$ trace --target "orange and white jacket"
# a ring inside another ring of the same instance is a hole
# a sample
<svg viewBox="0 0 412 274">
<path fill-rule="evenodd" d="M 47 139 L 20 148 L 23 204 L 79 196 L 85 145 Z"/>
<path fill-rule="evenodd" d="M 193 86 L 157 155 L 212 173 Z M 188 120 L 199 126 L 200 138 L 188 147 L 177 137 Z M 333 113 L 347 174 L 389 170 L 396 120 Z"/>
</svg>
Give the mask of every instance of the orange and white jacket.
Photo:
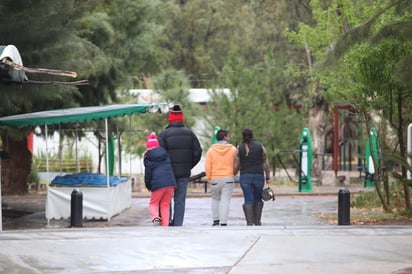
<svg viewBox="0 0 412 274">
<path fill-rule="evenodd" d="M 205 168 L 206 178 L 208 182 L 214 179 L 230 176 L 230 177 L 234 177 L 234 168 L 237 151 L 235 147 L 229 143 L 217 143 L 212 145 L 207 152 L 206 157 Z"/>
</svg>

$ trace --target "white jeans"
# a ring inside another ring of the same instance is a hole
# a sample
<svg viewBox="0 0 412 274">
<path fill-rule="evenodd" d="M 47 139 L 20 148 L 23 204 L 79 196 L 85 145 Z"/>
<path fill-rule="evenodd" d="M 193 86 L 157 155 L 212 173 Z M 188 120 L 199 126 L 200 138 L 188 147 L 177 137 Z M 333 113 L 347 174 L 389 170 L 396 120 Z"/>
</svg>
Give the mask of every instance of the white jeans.
<svg viewBox="0 0 412 274">
<path fill-rule="evenodd" d="M 227 224 L 228 217 L 231 197 L 233 192 L 234 186 L 233 178 L 218 178 L 220 179 L 211 180 L 210 184 L 211 190 L 212 208 L 213 220 L 219 220 L 221 224 Z"/>
</svg>

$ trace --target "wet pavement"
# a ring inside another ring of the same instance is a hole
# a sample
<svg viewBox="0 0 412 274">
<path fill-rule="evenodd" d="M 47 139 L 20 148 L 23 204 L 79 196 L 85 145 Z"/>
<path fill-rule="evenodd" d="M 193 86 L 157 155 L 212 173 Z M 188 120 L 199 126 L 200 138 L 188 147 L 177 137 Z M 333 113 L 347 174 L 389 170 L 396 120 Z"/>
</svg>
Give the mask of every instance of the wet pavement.
<svg viewBox="0 0 412 274">
<path fill-rule="evenodd" d="M 3 223 L 3 230 L 0 234 L 0 273 L 191 273 L 195 274 L 212 273 L 412 273 L 412 226 L 340 226 L 332 224 L 316 217 L 318 213 L 337 212 L 338 187 L 314 189 L 313 193 L 296 193 L 296 189 L 276 188 L 277 196 L 275 203 L 271 201 L 265 202 L 261 226 L 246 227 L 241 206 L 243 201 L 238 189 L 232 200 L 228 227 L 212 227 L 210 196 L 194 191 L 187 200 L 185 222 L 183 227 L 154 227 L 149 220 L 148 203 L 148 195 L 144 193 L 134 195 L 131 207 L 109 221 L 84 220 L 82 228 L 70 228 L 69 220 L 52 220 L 48 223 L 42 211 L 16 218 L 11 222 Z M 42 195 L 26 198 L 26 205 L 41 207 Z M 4 197 L 6 202 L 13 203 L 9 197 Z M 351 188 L 351 192 L 356 193 L 359 189 Z"/>
<path fill-rule="evenodd" d="M 0 233 L 0 273 L 7 273 L 228 273 L 392 273 L 412 266 L 411 243 L 412 227 L 380 227 L 296 226 L 271 226 L 265 225 L 260 227 L 233 226 L 223 227 L 207 227 L 203 226 L 189 227 L 129 227 L 54 229 L 22 231 L 10 231 Z"/>
<path fill-rule="evenodd" d="M 282 188 L 277 188 L 276 201 L 271 201 L 265 202 L 262 219 L 265 225 L 291 226 L 292 225 L 331 225 L 314 215 L 321 213 L 337 213 L 337 189 L 327 188 L 311 193 L 298 193 L 296 189 L 288 187 Z M 70 219 L 52 220 L 48 221 L 45 217 L 45 195 L 35 195 L 17 196 L 3 196 L 4 210 L 9 209 L 5 215 L 9 215 L 15 213 L 15 218 L 8 218 L 3 221 L 3 230 L 32 229 L 45 229 L 70 228 Z M 83 220 L 83 227 L 147 226 L 152 226 L 148 209 L 149 199 L 149 193 L 133 193 L 132 206 L 120 214 L 114 217 L 108 222 L 105 220 Z M 202 188 L 196 188 L 189 191 L 188 197 L 186 203 L 186 216 L 184 226 L 208 226 L 212 223 L 210 194 L 205 194 Z M 236 187 L 231 203 L 231 208 L 228 223 L 230 225 L 243 225 L 245 221 L 242 209 L 243 200 L 240 188 Z"/>
</svg>

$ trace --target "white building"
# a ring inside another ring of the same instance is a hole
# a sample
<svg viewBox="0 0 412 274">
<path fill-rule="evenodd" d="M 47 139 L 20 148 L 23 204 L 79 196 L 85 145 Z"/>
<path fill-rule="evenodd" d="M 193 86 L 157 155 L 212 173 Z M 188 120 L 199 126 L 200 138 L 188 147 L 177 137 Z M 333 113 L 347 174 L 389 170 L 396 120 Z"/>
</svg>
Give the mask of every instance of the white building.
<svg viewBox="0 0 412 274">
<path fill-rule="evenodd" d="M 214 90 L 210 89 L 204 89 L 199 88 L 195 89 L 189 89 L 189 101 L 200 104 L 207 104 L 211 99 L 211 92 L 214 91 L 218 93 L 223 93 L 230 96 L 230 90 L 225 88 L 223 89 L 218 89 Z M 155 93 L 152 89 L 129 89 L 129 93 L 137 97 L 136 103 L 140 104 L 156 102 L 161 102 L 162 100 L 159 94 Z"/>
</svg>

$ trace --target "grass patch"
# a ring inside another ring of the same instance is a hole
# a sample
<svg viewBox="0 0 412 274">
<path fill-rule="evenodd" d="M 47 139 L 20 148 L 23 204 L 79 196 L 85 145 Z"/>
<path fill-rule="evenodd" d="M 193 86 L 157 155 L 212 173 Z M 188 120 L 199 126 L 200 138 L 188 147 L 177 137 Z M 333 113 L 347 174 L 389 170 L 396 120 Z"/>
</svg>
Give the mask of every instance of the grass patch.
<svg viewBox="0 0 412 274">
<path fill-rule="evenodd" d="M 387 213 L 380 211 L 355 210 L 351 210 L 350 221 L 350 225 L 412 225 L 412 220 L 406 216 L 393 213 Z M 315 216 L 321 219 L 327 221 L 329 224 L 336 225 L 338 224 L 338 213 L 320 213 Z"/>
<path fill-rule="evenodd" d="M 350 223 L 353 225 L 412 225 L 412 210 L 405 210 L 405 203 L 403 189 L 399 184 L 393 183 L 390 187 L 389 203 L 391 211 L 386 213 L 383 209 L 382 204 L 375 189 L 359 193 L 351 196 L 350 204 L 351 208 L 350 217 Z M 317 217 L 326 221 L 331 224 L 338 224 L 338 212 L 335 213 L 321 213 L 317 214 Z"/>
</svg>

